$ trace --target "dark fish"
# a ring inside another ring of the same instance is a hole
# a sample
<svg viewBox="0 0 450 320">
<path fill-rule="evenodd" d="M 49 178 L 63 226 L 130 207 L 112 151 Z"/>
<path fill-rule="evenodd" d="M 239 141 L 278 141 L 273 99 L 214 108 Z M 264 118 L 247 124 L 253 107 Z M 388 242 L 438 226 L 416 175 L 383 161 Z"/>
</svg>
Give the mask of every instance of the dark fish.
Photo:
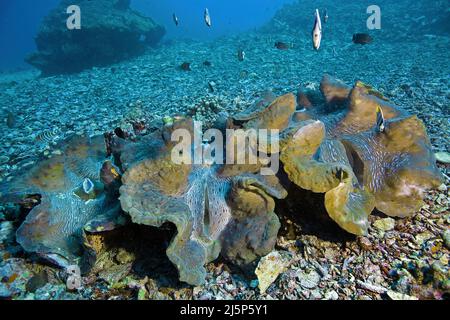
<svg viewBox="0 0 450 320">
<path fill-rule="evenodd" d="M 211 27 L 212 24 L 211 19 L 208 8 L 205 8 L 204 17 L 205 22 L 208 27 Z"/>
<path fill-rule="evenodd" d="M 373 39 L 369 34 L 363 33 L 356 33 L 358 34 L 354 34 L 353 37 L 352 41 L 356 44 L 362 44 L 360 45 L 370 44 L 372 41 L 373 43 Z"/>
<path fill-rule="evenodd" d="M 381 133 L 383 133 L 385 130 L 385 119 L 382 110 L 379 106 L 377 106 L 376 115 L 376 122 L 377 130 Z"/>
<path fill-rule="evenodd" d="M 278 41 L 278 42 L 275 43 L 275 47 L 280 50 L 288 50 L 290 47 L 290 45 L 286 43 Z"/>
<path fill-rule="evenodd" d="M 8 128 L 13 128 L 15 124 L 15 118 L 14 114 L 10 111 L 8 111 L 7 114 L 6 125 L 7 123 Z"/>
<path fill-rule="evenodd" d="M 237 57 L 238 55 L 238 60 L 240 61 L 244 61 L 245 57 L 245 52 L 241 49 L 239 49 L 238 52 Z"/>
<path fill-rule="evenodd" d="M 315 50 L 319 50 L 321 44 L 322 32 L 321 18 L 320 17 L 319 11 L 320 10 L 316 9 L 315 14 L 315 19 L 314 26 L 312 31 L 312 35 L 313 47 Z"/>
<path fill-rule="evenodd" d="M 135 135 L 142 135 L 147 130 L 146 125 L 144 121 L 133 121 L 131 122 Z"/>
<path fill-rule="evenodd" d="M 122 139 L 126 139 L 128 136 L 120 127 L 116 127 L 118 128 L 115 128 L 114 132 L 116 136 Z"/>
<path fill-rule="evenodd" d="M 104 162 L 100 172 L 100 178 L 102 182 L 104 185 L 105 189 L 111 191 L 118 188 L 120 185 L 121 178 L 121 174 L 119 168 L 115 166 L 110 160 Z"/>
<path fill-rule="evenodd" d="M 179 24 L 179 20 L 175 13 L 173 15 L 173 20 L 176 26 L 180 25 Z"/>
<path fill-rule="evenodd" d="M 191 63 L 187 62 L 185 62 L 180 66 L 181 70 L 186 71 L 191 71 Z"/>
<path fill-rule="evenodd" d="M 208 67 L 212 66 L 212 63 L 209 61 L 205 61 L 204 60 L 203 65 Z"/>
<path fill-rule="evenodd" d="M 209 81 L 208 84 L 209 89 L 211 92 L 215 92 L 216 84 L 214 81 Z"/>
</svg>

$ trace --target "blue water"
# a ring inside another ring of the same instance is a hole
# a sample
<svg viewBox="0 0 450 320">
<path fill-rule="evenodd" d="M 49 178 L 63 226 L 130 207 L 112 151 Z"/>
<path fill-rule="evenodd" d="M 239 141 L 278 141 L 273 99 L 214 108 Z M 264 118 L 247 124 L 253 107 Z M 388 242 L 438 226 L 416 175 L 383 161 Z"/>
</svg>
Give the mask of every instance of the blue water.
<svg viewBox="0 0 450 320">
<path fill-rule="evenodd" d="M 132 0 L 131 6 L 154 19 L 158 23 L 164 25 L 167 31 L 165 39 L 188 38 L 202 40 L 212 39 L 221 36 L 253 29 L 262 25 L 271 19 L 275 12 L 286 3 L 290 3 L 295 0 L 229 0 L 225 1 L 209 0 Z M 57 6 L 60 0 L 0 0 L 0 70 L 9 70 L 17 68 L 29 67 L 24 61 L 25 56 L 35 50 L 34 38 L 39 28 L 40 23 L 50 10 Z M 209 32 L 205 32 L 203 16 L 203 11 L 205 7 L 209 8 L 214 26 Z M 177 15 L 180 21 L 179 27 L 175 26 L 172 19 L 173 12 Z"/>
</svg>

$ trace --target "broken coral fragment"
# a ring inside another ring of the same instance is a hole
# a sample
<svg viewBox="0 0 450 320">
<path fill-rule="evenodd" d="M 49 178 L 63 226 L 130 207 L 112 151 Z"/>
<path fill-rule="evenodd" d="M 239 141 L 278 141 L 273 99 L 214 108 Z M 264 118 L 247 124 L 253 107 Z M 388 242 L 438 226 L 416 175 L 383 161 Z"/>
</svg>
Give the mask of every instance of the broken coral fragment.
<svg viewBox="0 0 450 320">
<path fill-rule="evenodd" d="M 261 258 L 255 272 L 258 279 L 258 285 L 261 293 L 265 293 L 269 287 L 278 277 L 281 273 L 285 272 L 287 268 L 290 263 L 291 257 L 287 252 L 282 252 L 274 251 Z"/>
</svg>

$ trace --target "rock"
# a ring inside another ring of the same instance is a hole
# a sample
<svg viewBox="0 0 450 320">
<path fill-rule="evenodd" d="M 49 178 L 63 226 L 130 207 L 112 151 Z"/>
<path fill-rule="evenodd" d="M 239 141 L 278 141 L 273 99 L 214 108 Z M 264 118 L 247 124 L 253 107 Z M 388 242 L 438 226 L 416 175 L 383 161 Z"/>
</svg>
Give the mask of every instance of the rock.
<svg viewBox="0 0 450 320">
<path fill-rule="evenodd" d="M 337 292 L 333 290 L 329 291 L 327 291 L 324 296 L 324 299 L 327 300 L 338 300 L 339 298 L 339 296 Z"/>
<path fill-rule="evenodd" d="M 10 298 L 25 292 L 25 287 L 28 281 L 31 279 L 32 275 L 30 271 L 26 267 L 24 260 L 20 259 L 8 259 L 0 264 L 0 299 Z"/>
<path fill-rule="evenodd" d="M 427 231 L 425 231 L 425 232 L 417 234 L 415 237 L 415 240 L 418 245 L 421 245 L 426 241 L 434 237 L 434 236 L 431 232 Z"/>
<path fill-rule="evenodd" d="M 48 283 L 49 280 L 47 272 L 43 269 L 42 271 L 36 274 L 27 282 L 26 287 L 26 291 L 34 293 L 35 292 L 40 288 L 44 286 Z"/>
<path fill-rule="evenodd" d="M 433 279 L 435 283 L 435 285 L 440 286 L 441 286 L 447 282 L 449 278 L 450 280 L 450 271 L 448 267 L 443 265 L 440 261 L 435 261 L 432 265 Z"/>
<path fill-rule="evenodd" d="M 310 292 L 310 299 L 313 300 L 319 300 L 323 298 L 322 294 L 321 294 L 319 289 L 315 289 Z"/>
<path fill-rule="evenodd" d="M 366 237 L 358 237 L 358 243 L 360 247 L 364 250 L 368 251 L 372 249 L 372 244 L 370 240 Z"/>
<path fill-rule="evenodd" d="M 82 300 L 81 296 L 75 293 L 71 293 L 66 291 L 66 286 L 63 284 L 56 285 L 48 283 L 42 287 L 36 290 L 34 296 L 34 300 Z"/>
<path fill-rule="evenodd" d="M 435 153 L 436 160 L 441 163 L 448 164 L 450 164 L 450 154 L 447 152 L 439 152 Z"/>
<path fill-rule="evenodd" d="M 44 19 L 35 41 L 39 52 L 31 54 L 26 61 L 41 70 L 43 75 L 48 75 L 78 72 L 82 70 L 96 66 L 104 66 L 143 53 L 147 45 L 154 45 L 165 35 L 165 29 L 152 20 L 129 8 L 129 1 L 119 0 L 62 0 L 59 6 L 53 10 Z M 81 9 L 81 30 L 69 30 L 65 24 L 69 16 L 65 13 L 70 5 L 78 5 Z"/>
<path fill-rule="evenodd" d="M 8 156 L 3 155 L 1 156 L 0 157 L 0 165 L 2 165 L 6 163 L 10 160 Z"/>
<path fill-rule="evenodd" d="M 446 247 L 449 249 L 450 249 L 450 230 L 448 229 L 447 229 L 443 232 L 442 237 L 443 239 Z"/>
<path fill-rule="evenodd" d="M 14 230 L 13 222 L 9 221 L 5 221 L 0 223 L 0 243 L 6 242 L 10 242 L 14 239 L 15 235 L 14 233 L 15 229 Z"/>
<path fill-rule="evenodd" d="M 130 264 L 118 265 L 113 266 L 99 273 L 99 277 L 111 285 L 118 282 L 124 278 L 130 273 L 132 266 L 131 262 Z"/>
<path fill-rule="evenodd" d="M 315 271 L 313 270 L 308 272 L 300 271 L 297 274 L 297 278 L 299 279 L 300 283 L 301 286 L 307 289 L 312 289 L 317 287 L 321 279 L 320 275 Z"/>
<path fill-rule="evenodd" d="M 135 260 L 135 256 L 131 253 L 122 248 L 120 248 L 115 258 L 116 258 L 117 262 L 118 262 L 121 264 L 127 264 L 132 262 Z"/>
<path fill-rule="evenodd" d="M 401 293 L 390 290 L 388 290 L 386 294 L 392 300 L 419 300 L 416 297 Z"/>
<path fill-rule="evenodd" d="M 259 288 L 261 293 L 264 293 L 268 288 L 277 278 L 281 273 L 285 271 L 289 262 L 289 257 L 288 259 L 287 254 L 281 253 L 277 251 L 274 251 L 269 254 L 261 259 L 255 271 L 256 276 L 257 274 Z"/>
<path fill-rule="evenodd" d="M 254 288 L 258 287 L 259 281 L 257 280 L 252 280 L 250 283 L 250 287 L 253 288 Z"/>
<path fill-rule="evenodd" d="M 389 231 L 394 229 L 395 225 L 395 220 L 391 218 L 385 218 L 377 220 L 376 220 L 373 224 L 374 227 L 381 231 L 385 231 L 383 232 Z"/>
</svg>

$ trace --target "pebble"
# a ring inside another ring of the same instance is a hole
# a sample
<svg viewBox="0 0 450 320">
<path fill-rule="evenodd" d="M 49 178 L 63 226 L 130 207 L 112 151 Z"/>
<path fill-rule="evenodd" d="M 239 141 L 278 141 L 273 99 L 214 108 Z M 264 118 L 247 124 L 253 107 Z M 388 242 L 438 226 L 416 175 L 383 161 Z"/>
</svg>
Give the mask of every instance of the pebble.
<svg viewBox="0 0 450 320">
<path fill-rule="evenodd" d="M 387 291 L 387 296 L 392 300 L 419 300 L 416 297 L 401 293 L 390 290 Z"/>
<path fill-rule="evenodd" d="M 257 274 L 259 288 L 261 293 L 264 293 L 268 288 L 277 278 L 281 273 L 285 271 L 287 267 L 290 260 L 287 253 L 283 252 L 273 251 L 266 256 L 261 259 L 255 271 L 256 276 Z"/>
<path fill-rule="evenodd" d="M 358 237 L 358 242 L 361 248 L 364 250 L 368 251 L 372 249 L 372 244 L 370 240 L 366 237 Z"/>
<path fill-rule="evenodd" d="M 448 229 L 447 229 L 443 232 L 442 237 L 444 241 L 444 243 L 448 250 L 449 248 L 450 250 L 450 230 Z"/>
<path fill-rule="evenodd" d="M 259 281 L 257 280 L 252 280 L 250 283 L 250 287 L 253 288 L 254 288 L 258 287 Z"/>
<path fill-rule="evenodd" d="M 318 300 L 322 299 L 322 294 L 321 294 L 319 289 L 314 289 L 316 290 L 312 290 L 310 294 L 310 299 L 313 300 Z"/>
<path fill-rule="evenodd" d="M 426 241 L 434 237 L 434 236 L 431 232 L 427 231 L 425 231 L 425 232 L 417 234 L 415 237 L 415 240 L 416 244 L 421 245 Z"/>
<path fill-rule="evenodd" d="M 0 243 L 4 242 L 8 242 L 14 239 L 14 234 L 15 228 L 14 230 L 13 222 L 9 221 L 5 221 L 0 223 Z"/>
<path fill-rule="evenodd" d="M 339 298 L 339 296 L 337 292 L 333 290 L 329 291 L 327 291 L 324 296 L 324 299 L 327 300 L 338 300 Z"/>
<path fill-rule="evenodd" d="M 119 262 L 121 264 L 127 264 L 133 262 L 135 258 L 133 254 L 129 252 L 122 248 L 121 247 L 115 257 L 118 263 Z"/>
<path fill-rule="evenodd" d="M 450 154 L 447 152 L 439 152 L 435 153 L 436 160 L 441 163 L 446 164 L 450 164 Z"/>
<path fill-rule="evenodd" d="M 395 227 L 395 220 L 391 218 L 382 218 L 384 219 L 379 219 L 374 222 L 373 225 L 376 228 L 381 231 L 389 231 L 394 229 Z"/>
<path fill-rule="evenodd" d="M 299 279 L 300 283 L 300 284 L 303 288 L 310 289 L 316 288 L 318 286 L 321 279 L 320 275 L 315 271 L 313 270 L 308 272 L 300 271 L 297 274 L 297 278 Z"/>
<path fill-rule="evenodd" d="M 10 158 L 7 156 L 3 155 L 1 156 L 0 157 L 0 165 L 2 165 L 9 162 Z"/>
</svg>

